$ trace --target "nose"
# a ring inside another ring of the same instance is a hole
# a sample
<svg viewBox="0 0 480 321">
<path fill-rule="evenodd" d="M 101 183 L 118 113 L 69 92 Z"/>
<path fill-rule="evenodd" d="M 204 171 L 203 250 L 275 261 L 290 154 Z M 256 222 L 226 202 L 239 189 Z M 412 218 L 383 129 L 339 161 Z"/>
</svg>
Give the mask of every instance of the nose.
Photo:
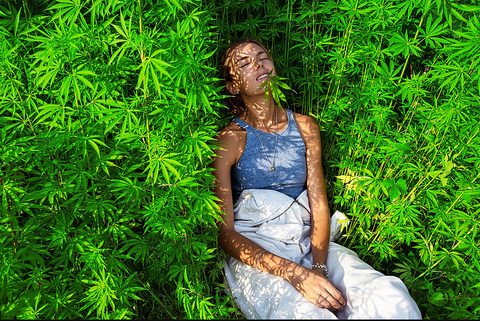
<svg viewBox="0 0 480 321">
<path fill-rule="evenodd" d="M 263 64 L 261 60 L 255 59 L 255 63 L 254 66 L 255 70 L 258 70 Z"/>
</svg>

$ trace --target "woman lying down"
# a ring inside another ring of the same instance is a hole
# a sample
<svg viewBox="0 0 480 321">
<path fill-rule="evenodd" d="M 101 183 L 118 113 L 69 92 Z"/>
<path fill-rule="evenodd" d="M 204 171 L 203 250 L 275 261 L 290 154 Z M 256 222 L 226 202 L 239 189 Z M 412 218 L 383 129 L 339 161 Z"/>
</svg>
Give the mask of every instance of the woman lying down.
<svg viewBox="0 0 480 321">
<path fill-rule="evenodd" d="M 331 225 L 321 161 L 321 140 L 319 127 L 311 117 L 278 107 L 270 95 L 265 99 L 265 86 L 260 88 L 269 77 L 276 75 L 272 59 L 264 45 L 254 39 L 233 43 L 225 52 L 222 62 L 222 70 L 227 89 L 233 96 L 229 101 L 231 109 L 237 117 L 219 133 L 217 155 L 212 165 L 216 179 L 215 193 L 220 200 L 224 223 L 219 223 L 219 243 L 227 255 L 225 270 L 228 286 L 238 306 L 248 319 L 421 319 L 421 313 L 400 279 L 380 273 L 358 258 L 354 252 L 333 242 L 330 231 Z M 336 221 L 341 214 L 337 211 L 332 220 L 332 230 L 337 226 Z"/>
</svg>

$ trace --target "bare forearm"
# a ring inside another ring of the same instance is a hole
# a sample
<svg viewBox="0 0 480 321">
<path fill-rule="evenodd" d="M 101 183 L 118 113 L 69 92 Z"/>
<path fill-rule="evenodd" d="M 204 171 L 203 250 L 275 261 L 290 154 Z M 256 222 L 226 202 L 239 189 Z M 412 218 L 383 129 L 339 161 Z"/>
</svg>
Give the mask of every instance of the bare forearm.
<svg viewBox="0 0 480 321">
<path fill-rule="evenodd" d="M 294 262 L 271 253 L 253 241 L 233 230 L 225 229 L 220 232 L 219 239 L 219 244 L 227 254 L 244 263 L 252 266 L 269 273 L 283 278 L 290 282 L 290 278 L 296 269 L 300 268 L 300 266 Z"/>
<path fill-rule="evenodd" d="M 220 230 L 219 239 L 219 243 L 226 252 L 242 262 L 256 267 L 261 270 L 280 277 L 287 281 L 309 301 L 318 306 L 334 311 L 342 310 L 345 303 L 345 301 L 340 292 L 325 278 L 317 272 L 271 253 L 267 251 L 257 244 L 233 230 L 224 228 Z"/>
<path fill-rule="evenodd" d="M 312 216 L 311 241 L 312 252 L 313 258 L 313 264 L 317 263 L 321 264 L 325 264 L 327 256 L 329 244 L 330 228 L 330 217 L 328 208 L 320 210 Z"/>
</svg>

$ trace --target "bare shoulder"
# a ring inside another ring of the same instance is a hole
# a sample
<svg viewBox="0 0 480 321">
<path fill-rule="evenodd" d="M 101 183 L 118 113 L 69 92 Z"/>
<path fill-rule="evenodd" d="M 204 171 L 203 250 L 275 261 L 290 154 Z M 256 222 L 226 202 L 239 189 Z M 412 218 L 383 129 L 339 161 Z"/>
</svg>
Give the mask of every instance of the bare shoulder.
<svg viewBox="0 0 480 321">
<path fill-rule="evenodd" d="M 214 150 L 217 155 L 217 160 L 221 157 L 223 165 L 229 165 L 231 166 L 236 163 L 242 154 L 245 147 L 246 139 L 246 133 L 244 129 L 234 122 L 232 122 L 224 128 L 216 135 L 217 145 L 218 149 Z M 217 163 L 217 161 L 213 163 Z"/>
<path fill-rule="evenodd" d="M 320 143 L 320 130 L 318 125 L 316 121 L 310 116 L 294 112 L 293 114 L 298 128 L 307 148 L 308 148 L 311 143 L 316 144 Z"/>
<path fill-rule="evenodd" d="M 239 125 L 232 121 L 229 125 L 224 128 L 217 134 L 215 138 L 216 138 L 218 145 L 226 144 L 230 144 L 238 142 L 238 140 L 244 139 L 246 135 L 246 134 L 245 130 L 239 126 Z"/>
</svg>

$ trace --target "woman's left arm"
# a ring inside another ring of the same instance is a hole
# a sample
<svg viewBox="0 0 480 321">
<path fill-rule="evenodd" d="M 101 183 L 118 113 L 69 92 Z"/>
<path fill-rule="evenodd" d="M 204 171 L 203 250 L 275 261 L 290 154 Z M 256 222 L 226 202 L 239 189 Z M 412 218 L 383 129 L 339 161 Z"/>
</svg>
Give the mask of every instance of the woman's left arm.
<svg viewBox="0 0 480 321">
<path fill-rule="evenodd" d="M 318 124 L 309 116 L 295 113 L 295 119 L 301 135 L 306 146 L 307 178 L 307 187 L 311 212 L 311 242 L 313 258 L 313 264 L 325 264 L 329 245 L 330 225 L 330 216 L 321 159 L 322 155 L 320 130 Z M 320 269 L 314 271 L 322 273 Z"/>
</svg>

